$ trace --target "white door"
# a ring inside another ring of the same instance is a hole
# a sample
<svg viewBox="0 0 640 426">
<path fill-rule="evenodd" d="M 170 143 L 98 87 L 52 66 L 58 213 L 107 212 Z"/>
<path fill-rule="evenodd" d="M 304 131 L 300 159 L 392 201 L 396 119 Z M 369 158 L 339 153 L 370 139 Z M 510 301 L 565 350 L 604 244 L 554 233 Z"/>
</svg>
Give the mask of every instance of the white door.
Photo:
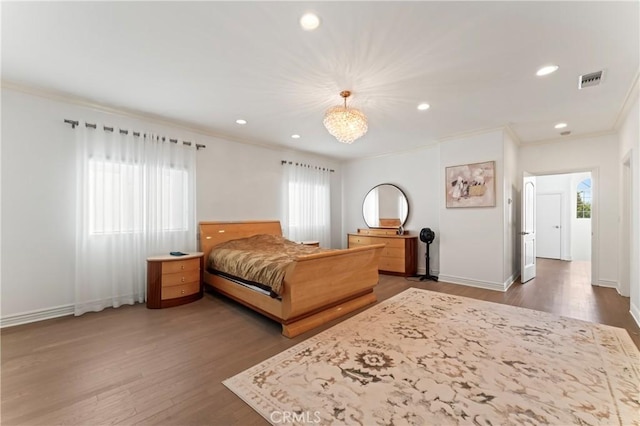
<svg viewBox="0 0 640 426">
<path fill-rule="evenodd" d="M 536 249 L 537 257 L 555 259 L 561 259 L 561 234 L 562 212 L 562 194 L 537 194 L 536 203 L 535 229 L 537 234 Z"/>
<path fill-rule="evenodd" d="M 535 176 L 525 176 L 523 178 L 522 195 L 521 224 L 522 228 L 521 233 L 521 282 L 524 283 L 536 277 L 536 236 L 535 232 L 536 228 L 535 208 L 536 194 L 536 180 Z"/>
</svg>

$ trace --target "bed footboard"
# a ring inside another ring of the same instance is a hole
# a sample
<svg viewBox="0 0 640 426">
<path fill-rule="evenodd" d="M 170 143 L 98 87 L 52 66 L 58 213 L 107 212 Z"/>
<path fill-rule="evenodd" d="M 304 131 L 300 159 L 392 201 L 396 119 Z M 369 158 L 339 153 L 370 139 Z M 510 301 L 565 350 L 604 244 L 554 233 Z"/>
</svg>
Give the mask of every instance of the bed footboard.
<svg viewBox="0 0 640 426">
<path fill-rule="evenodd" d="M 283 320 L 291 320 L 308 314 L 372 292 L 373 288 L 379 281 L 378 268 L 379 258 L 384 245 L 380 244 L 310 255 L 299 258 L 295 263 L 293 268 L 285 275 L 283 299 Z"/>
<path fill-rule="evenodd" d="M 292 338 L 307 331 L 368 305 L 375 303 L 377 299 L 371 288 L 366 293 L 333 306 L 325 308 L 319 312 L 288 322 L 282 322 L 282 334 L 287 337 Z"/>
</svg>

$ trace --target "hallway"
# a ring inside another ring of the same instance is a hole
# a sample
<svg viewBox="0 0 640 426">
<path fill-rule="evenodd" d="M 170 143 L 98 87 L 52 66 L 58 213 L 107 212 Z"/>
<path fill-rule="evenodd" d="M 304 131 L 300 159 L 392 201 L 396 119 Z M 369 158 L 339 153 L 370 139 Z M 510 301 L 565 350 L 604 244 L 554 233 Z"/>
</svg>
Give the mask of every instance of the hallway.
<svg viewBox="0 0 640 426">
<path fill-rule="evenodd" d="M 595 297 L 595 292 L 604 288 L 590 285 L 591 261 L 566 261 L 551 259 L 537 258 L 537 277 L 524 285 L 518 284 L 530 290 L 535 290 L 536 297 L 544 308 L 543 310 L 570 317 L 583 319 L 595 322 L 600 322 L 595 318 L 599 318 L 602 301 Z M 610 289 L 615 295 L 619 296 L 615 289 Z M 534 289 L 528 287 L 535 287 Z"/>
</svg>

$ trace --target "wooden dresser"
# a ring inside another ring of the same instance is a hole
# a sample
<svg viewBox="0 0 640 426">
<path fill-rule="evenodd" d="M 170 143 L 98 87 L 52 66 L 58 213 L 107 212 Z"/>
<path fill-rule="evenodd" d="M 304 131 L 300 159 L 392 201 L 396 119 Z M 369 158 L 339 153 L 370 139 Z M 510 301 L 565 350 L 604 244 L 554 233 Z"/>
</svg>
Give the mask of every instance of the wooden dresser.
<svg viewBox="0 0 640 426">
<path fill-rule="evenodd" d="M 408 276 L 415 275 L 417 271 L 417 236 L 407 234 L 401 235 L 397 235 L 395 229 L 358 229 L 358 233 L 352 233 L 348 234 L 348 248 L 376 244 L 385 244 L 386 246 L 381 255 L 379 266 L 379 272 L 387 274 Z"/>
<path fill-rule="evenodd" d="M 173 256 L 169 255 L 157 256 L 147 258 L 147 308 L 163 308 L 185 304 L 202 298 L 203 294 L 202 282 L 203 266 L 203 253 L 196 252 L 181 256 Z"/>
</svg>

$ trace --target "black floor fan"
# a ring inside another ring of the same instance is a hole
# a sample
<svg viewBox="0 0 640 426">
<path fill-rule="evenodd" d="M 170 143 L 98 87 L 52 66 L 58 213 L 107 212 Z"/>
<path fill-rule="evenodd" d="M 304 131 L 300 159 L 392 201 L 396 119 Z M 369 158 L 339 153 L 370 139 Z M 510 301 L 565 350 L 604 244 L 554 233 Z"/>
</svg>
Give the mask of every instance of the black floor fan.
<svg viewBox="0 0 640 426">
<path fill-rule="evenodd" d="M 423 228 L 420 232 L 419 239 L 426 244 L 426 248 L 425 255 L 426 259 L 425 268 L 425 275 L 420 276 L 420 281 L 431 280 L 438 282 L 438 277 L 430 274 L 430 258 L 429 251 L 430 244 L 434 241 L 435 237 L 435 233 L 429 228 Z"/>
</svg>

